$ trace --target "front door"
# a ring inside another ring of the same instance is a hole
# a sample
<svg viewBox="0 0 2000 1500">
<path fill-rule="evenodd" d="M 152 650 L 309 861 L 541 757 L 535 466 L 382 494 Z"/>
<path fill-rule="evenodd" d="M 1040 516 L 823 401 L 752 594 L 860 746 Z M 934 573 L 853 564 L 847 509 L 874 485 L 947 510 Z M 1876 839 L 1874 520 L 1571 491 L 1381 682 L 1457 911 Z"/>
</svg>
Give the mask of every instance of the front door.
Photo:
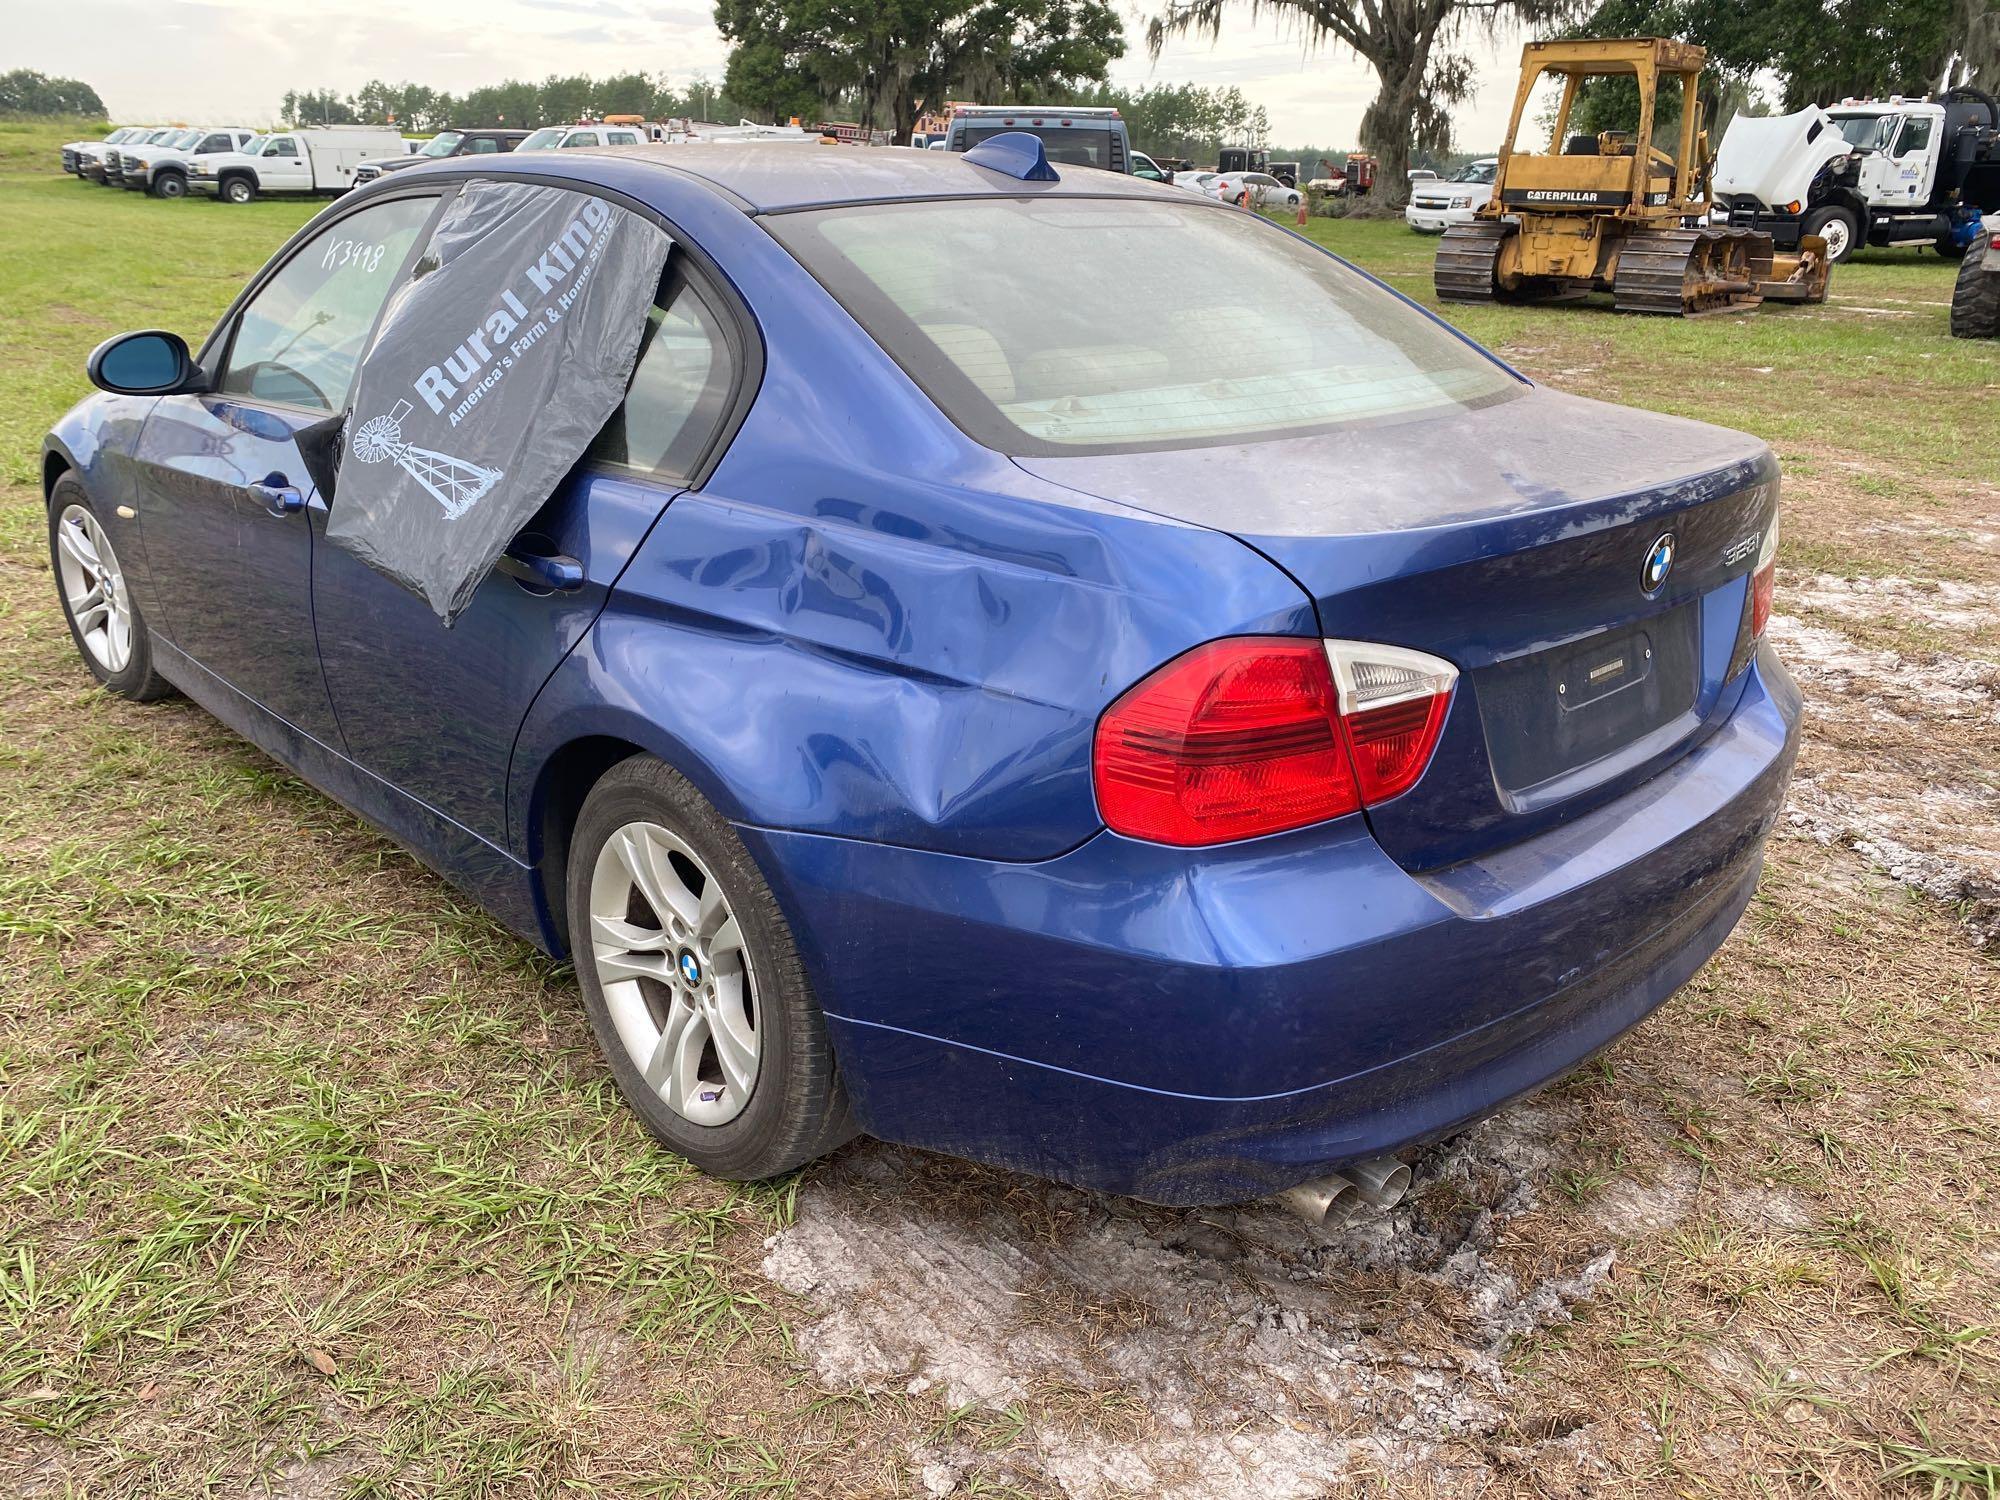
<svg viewBox="0 0 2000 1500">
<path fill-rule="evenodd" d="M 614 582 L 670 499 L 704 466 L 725 419 L 741 368 L 735 330 L 717 293 L 690 284 L 677 268 L 677 251 L 652 310 L 628 394 L 576 471 L 561 484 L 448 629 L 424 600 L 334 545 L 321 545 L 314 558 L 314 606 L 328 686 L 352 757 L 369 771 L 491 843 L 505 846 L 507 777 L 515 736 L 539 690 L 599 613 Z M 536 577 L 528 564 L 535 558 L 561 559 Z"/>
<path fill-rule="evenodd" d="M 194 661 L 277 717 L 332 746 L 339 743 L 316 652 L 310 595 L 314 534 L 327 502 L 320 483 L 359 359 L 385 298 L 400 276 L 439 199 L 427 195 L 389 200 L 340 218 L 270 270 L 210 348 L 213 393 L 164 398 L 148 422 L 138 445 L 142 532 L 164 611 L 160 633 Z"/>
</svg>

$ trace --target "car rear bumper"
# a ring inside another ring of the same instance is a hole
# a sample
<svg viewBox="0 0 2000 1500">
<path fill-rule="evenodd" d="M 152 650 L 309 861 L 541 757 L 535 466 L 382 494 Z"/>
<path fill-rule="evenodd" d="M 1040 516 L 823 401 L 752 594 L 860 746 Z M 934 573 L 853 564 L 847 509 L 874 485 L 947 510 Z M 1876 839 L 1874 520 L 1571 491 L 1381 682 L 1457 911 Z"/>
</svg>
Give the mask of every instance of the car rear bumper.
<svg viewBox="0 0 2000 1500">
<path fill-rule="evenodd" d="M 1235 1202 L 1277 1191 L 1321 1172 L 1437 1137 L 1561 1076 L 1613 1041 L 1677 990 L 1723 942 L 1751 898 L 1797 748 L 1797 690 L 1766 647 L 1745 677 L 1736 711 L 1683 759 L 1618 801 L 1495 855 L 1420 877 L 1396 867 L 1356 820 L 1195 854 L 1100 835 L 1055 860 L 1015 865 L 817 836 L 742 830 L 792 919 L 861 1125 L 875 1135 L 1168 1204 Z"/>
</svg>

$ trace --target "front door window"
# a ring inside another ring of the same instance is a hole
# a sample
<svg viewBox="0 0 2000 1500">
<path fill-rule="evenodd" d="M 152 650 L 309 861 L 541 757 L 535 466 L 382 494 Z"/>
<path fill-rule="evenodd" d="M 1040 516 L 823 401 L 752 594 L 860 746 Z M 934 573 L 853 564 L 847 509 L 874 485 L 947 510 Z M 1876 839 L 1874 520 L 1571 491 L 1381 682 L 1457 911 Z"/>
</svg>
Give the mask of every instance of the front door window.
<svg viewBox="0 0 2000 1500">
<path fill-rule="evenodd" d="M 380 310 L 437 203 L 434 197 L 393 199 L 339 220 L 297 252 L 257 293 L 242 313 L 218 387 L 222 392 L 331 413 L 344 409 L 362 350 Z"/>
</svg>

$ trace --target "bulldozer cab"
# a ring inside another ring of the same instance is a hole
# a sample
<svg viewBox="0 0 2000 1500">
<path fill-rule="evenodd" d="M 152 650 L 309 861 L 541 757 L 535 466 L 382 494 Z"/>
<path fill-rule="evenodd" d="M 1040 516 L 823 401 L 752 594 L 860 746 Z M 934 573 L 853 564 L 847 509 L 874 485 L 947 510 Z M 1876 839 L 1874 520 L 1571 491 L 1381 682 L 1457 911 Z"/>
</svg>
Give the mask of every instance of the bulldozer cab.
<svg viewBox="0 0 2000 1500">
<path fill-rule="evenodd" d="M 1508 214 L 1608 213 L 1640 223 L 1672 223 L 1708 212 L 1707 145 L 1701 127 L 1698 81 L 1706 56 L 1703 48 L 1663 38 L 1542 41 L 1524 47 L 1522 70 L 1507 138 L 1501 152 L 1495 193 L 1482 212 L 1487 218 Z M 1637 89 L 1636 129 L 1577 134 L 1571 129 L 1580 96 L 1594 81 L 1630 79 Z M 1552 80 L 1559 88 L 1545 139 L 1542 120 L 1527 113 Z M 1656 125 L 1677 114 L 1677 128 L 1664 145 L 1657 138 Z M 1679 107 L 1661 107 L 1664 93 Z M 1524 149 L 1524 141 L 1538 142 L 1541 149 Z"/>
</svg>

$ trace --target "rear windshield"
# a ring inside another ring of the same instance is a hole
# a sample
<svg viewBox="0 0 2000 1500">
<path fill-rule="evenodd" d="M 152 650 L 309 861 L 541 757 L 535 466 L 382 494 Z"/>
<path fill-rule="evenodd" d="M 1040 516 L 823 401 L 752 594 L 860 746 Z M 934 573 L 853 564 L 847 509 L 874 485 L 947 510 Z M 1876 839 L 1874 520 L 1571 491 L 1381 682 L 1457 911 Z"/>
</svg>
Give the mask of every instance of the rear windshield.
<svg viewBox="0 0 2000 1500">
<path fill-rule="evenodd" d="M 1021 456 L 1129 451 L 1289 437 L 1354 424 L 1466 409 L 1507 399 L 1525 388 L 1503 366 L 1343 263 L 1249 214 L 1201 205 L 1097 200 L 994 198 L 844 207 L 768 217 L 763 221 L 964 431 L 986 446 Z M 1163 285 L 1187 290 L 1168 310 L 1140 291 Z"/>
<path fill-rule="evenodd" d="M 968 149 L 993 136 L 1011 132 L 1034 133 L 1043 143 L 1045 156 L 1053 163 L 1108 169 L 1112 167 L 1112 131 L 1108 126 L 1032 127 L 995 122 L 963 126 L 958 137 L 960 149 Z"/>
</svg>

